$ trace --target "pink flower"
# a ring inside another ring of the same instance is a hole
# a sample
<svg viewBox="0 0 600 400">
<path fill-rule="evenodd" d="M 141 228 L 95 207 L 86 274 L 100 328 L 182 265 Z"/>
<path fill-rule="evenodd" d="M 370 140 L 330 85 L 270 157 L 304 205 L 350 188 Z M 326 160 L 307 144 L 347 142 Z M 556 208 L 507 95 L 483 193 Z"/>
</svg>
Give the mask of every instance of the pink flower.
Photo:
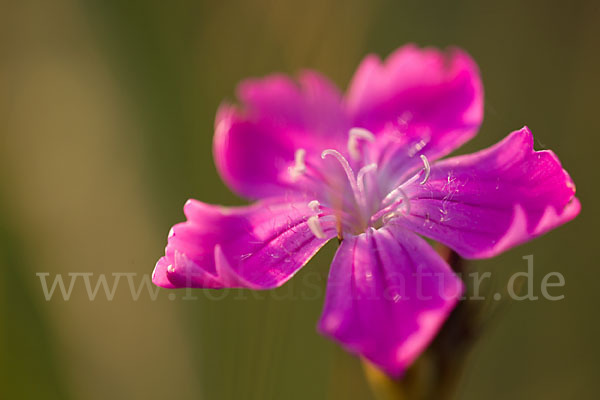
<svg viewBox="0 0 600 400">
<path fill-rule="evenodd" d="M 164 255 L 156 265 L 152 282 L 166 288 L 196 287 L 269 289 L 282 286 L 330 239 L 337 237 L 342 240 L 331 267 L 324 310 L 318 328 L 324 334 L 337 340 L 348 350 L 362 355 L 391 375 L 399 376 L 427 346 L 463 292 L 462 282 L 439 255 L 419 235 L 439 241 L 466 258 L 491 257 L 573 219 L 580 210 L 573 182 L 552 151 L 533 151 L 531 132 L 526 128 L 513 132 L 498 144 L 479 152 L 438 161 L 475 135 L 483 117 L 483 90 L 477 67 L 469 56 L 456 48 L 446 53 L 405 45 L 382 62 L 372 54 L 362 61 L 344 97 L 325 77 L 315 72 L 302 72 L 297 83 L 280 74 L 241 83 L 237 94 L 243 106 L 221 105 L 216 118 L 214 156 L 220 175 L 235 192 L 258 202 L 246 207 L 220 207 L 189 199 L 183 208 L 188 221 L 173 226 Z"/>
</svg>

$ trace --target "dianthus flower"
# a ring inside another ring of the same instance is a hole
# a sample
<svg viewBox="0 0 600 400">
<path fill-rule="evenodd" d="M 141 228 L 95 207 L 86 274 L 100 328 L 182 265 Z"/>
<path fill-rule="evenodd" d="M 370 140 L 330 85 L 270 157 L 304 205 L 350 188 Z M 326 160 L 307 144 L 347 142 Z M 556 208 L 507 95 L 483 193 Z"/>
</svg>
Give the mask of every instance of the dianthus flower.
<svg viewBox="0 0 600 400">
<path fill-rule="evenodd" d="M 223 104 L 217 114 L 213 149 L 216 166 L 225 182 L 238 194 L 258 201 L 247 207 L 221 207 L 190 199 L 183 208 L 188 221 L 173 226 L 164 255 L 156 265 L 152 281 L 161 287 L 232 288 L 268 289 L 282 286 L 329 240 L 337 237 L 341 243 L 331 265 L 324 309 L 317 329 L 339 342 L 349 351 L 360 354 L 392 376 L 399 376 L 431 341 L 462 294 L 463 282 L 421 236 L 440 242 L 466 258 L 489 258 L 575 218 L 580 208 L 574 184 L 552 151 L 534 151 L 532 135 L 526 127 L 514 132 L 495 145 L 477 153 L 439 160 L 474 136 L 483 118 L 483 91 L 478 68 L 468 55 L 457 49 L 444 52 L 405 45 L 382 62 L 372 54 L 362 61 L 345 95 L 319 73 L 304 71 L 296 82 L 281 74 L 242 82 L 237 93 L 242 107 Z"/>
</svg>

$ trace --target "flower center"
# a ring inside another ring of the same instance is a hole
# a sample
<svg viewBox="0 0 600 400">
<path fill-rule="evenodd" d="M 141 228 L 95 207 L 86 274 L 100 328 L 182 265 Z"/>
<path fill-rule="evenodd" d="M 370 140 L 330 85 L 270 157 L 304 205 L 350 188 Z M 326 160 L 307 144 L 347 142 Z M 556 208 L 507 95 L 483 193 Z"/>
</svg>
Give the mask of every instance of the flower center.
<svg viewBox="0 0 600 400">
<path fill-rule="evenodd" d="M 431 167 L 426 156 L 420 155 L 424 168 L 410 179 L 386 193 L 382 193 L 381 188 L 389 187 L 383 182 L 384 176 L 380 174 L 376 163 L 366 163 L 359 144 L 360 140 L 370 143 L 375 141 L 375 136 L 370 132 L 362 128 L 352 128 L 349 132 L 347 147 L 348 154 L 359 169 L 356 175 L 348 159 L 335 149 L 326 149 L 321 154 L 321 160 L 330 159 L 335 160 L 343 172 L 341 177 L 339 171 L 335 173 L 323 163 L 307 161 L 305 149 L 298 149 L 295 154 L 294 165 L 288 169 L 293 183 L 302 178 L 308 180 L 311 185 L 315 187 L 315 193 L 319 200 L 314 200 L 307 204 L 314 213 L 307 218 L 307 224 L 315 236 L 319 238 L 325 237 L 318 215 L 322 209 L 329 209 L 338 221 L 338 238 L 343 238 L 344 233 L 360 234 L 370 228 L 378 228 L 391 219 L 410 213 L 410 200 L 404 188 L 421 177 L 419 184 L 425 184 L 430 176 Z"/>
</svg>

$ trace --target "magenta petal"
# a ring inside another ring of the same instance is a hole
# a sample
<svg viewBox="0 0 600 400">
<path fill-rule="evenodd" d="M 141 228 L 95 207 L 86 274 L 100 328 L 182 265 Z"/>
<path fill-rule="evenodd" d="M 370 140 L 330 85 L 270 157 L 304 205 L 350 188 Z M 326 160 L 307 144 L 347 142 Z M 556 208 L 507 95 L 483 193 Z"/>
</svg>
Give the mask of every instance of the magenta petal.
<svg viewBox="0 0 600 400">
<path fill-rule="evenodd" d="M 435 335 L 463 292 L 462 283 L 445 262 L 423 239 L 395 225 L 390 225 L 377 231 L 371 229 L 364 234 L 344 239 L 333 261 L 329 277 L 325 306 L 319 325 L 320 332 L 340 342 L 347 350 L 357 353 L 371 361 L 392 376 L 399 376 L 425 348 Z"/>
<path fill-rule="evenodd" d="M 533 148 L 533 136 L 526 127 L 511 134 L 498 144 L 477 153 L 451 158 L 434 164 L 431 168 L 431 176 L 425 185 L 413 184 L 406 189 L 411 207 L 410 215 L 397 220 L 406 227 L 448 245 L 464 257 L 471 258 L 491 257 L 509 248 L 538 236 L 574 218 L 580 212 L 580 204 L 575 195 L 575 186 L 569 175 L 562 167 L 556 155 L 548 150 L 536 152 Z"/>
<path fill-rule="evenodd" d="M 314 146 L 313 141 L 328 142 L 332 135 L 339 134 L 345 139 L 346 132 L 339 130 L 347 124 L 345 113 L 342 108 L 342 97 L 337 87 L 325 77 L 315 71 L 305 70 L 300 75 L 297 83 L 285 75 L 274 75 L 260 79 L 250 79 L 242 82 L 238 88 L 238 97 L 250 113 L 259 118 L 267 119 L 304 133 L 304 137 L 290 138 L 295 142 L 303 143 L 307 146 Z"/>
<path fill-rule="evenodd" d="M 175 286 L 171 283 L 167 277 L 167 269 L 171 263 L 167 257 L 161 257 L 157 263 L 154 269 L 152 276 L 152 282 L 158 286 L 165 288 L 175 288 Z"/>
<path fill-rule="evenodd" d="M 299 84 L 282 75 L 274 75 L 262 79 L 248 80 L 241 83 L 238 89 L 238 96 L 242 104 L 242 111 L 230 105 L 222 105 L 217 114 L 213 149 L 216 166 L 223 178 L 233 190 L 244 196 L 251 198 L 262 198 L 280 195 L 292 186 L 287 169 L 293 164 L 296 150 L 305 149 L 308 156 L 318 160 L 322 150 L 329 148 L 344 148 L 349 127 L 345 112 L 343 108 L 341 95 L 335 86 L 316 72 L 306 71 L 299 78 Z"/>
<path fill-rule="evenodd" d="M 279 128 L 265 121 L 252 120 L 233 106 L 225 104 L 218 110 L 213 143 L 213 151 L 216 166 L 222 178 L 229 187 L 240 195 L 249 198 L 263 198 L 280 195 L 288 185 L 279 178 L 292 164 L 294 157 L 294 147 L 288 136 L 279 134 Z"/>
<path fill-rule="evenodd" d="M 273 199 L 245 207 L 223 207 L 210 205 L 190 199 L 183 208 L 188 221 L 174 226 L 169 236 L 165 256 L 158 261 L 153 276 L 153 282 L 159 286 L 170 288 L 177 287 L 221 288 L 228 287 L 244 287 L 256 289 L 266 289 L 280 286 L 293 276 L 328 240 L 336 235 L 335 218 L 321 214 L 319 219 L 325 238 L 317 238 L 307 224 L 307 219 L 315 214 L 304 201 L 290 201 L 286 199 Z"/>
<path fill-rule="evenodd" d="M 347 95 L 347 103 L 353 126 L 363 127 L 373 132 L 379 137 L 373 152 L 381 166 L 388 163 L 389 174 L 400 175 L 420 161 L 418 157 L 410 157 L 415 153 L 425 154 L 432 160 L 448 154 L 475 135 L 483 119 L 483 88 L 477 65 L 466 53 L 458 49 L 452 49 L 445 53 L 434 49 L 420 49 L 412 45 L 407 45 L 395 51 L 382 63 L 377 56 L 372 55 L 365 58 L 355 73 Z"/>
</svg>

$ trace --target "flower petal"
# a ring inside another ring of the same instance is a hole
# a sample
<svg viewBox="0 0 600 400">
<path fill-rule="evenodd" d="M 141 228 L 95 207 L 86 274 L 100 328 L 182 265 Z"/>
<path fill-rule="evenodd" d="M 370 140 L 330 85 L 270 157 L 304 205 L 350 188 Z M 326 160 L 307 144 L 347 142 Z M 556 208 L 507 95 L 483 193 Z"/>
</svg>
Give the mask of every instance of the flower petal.
<svg viewBox="0 0 600 400">
<path fill-rule="evenodd" d="M 368 359 L 392 376 L 399 376 L 425 348 L 435 335 L 463 292 L 463 284 L 446 263 L 425 241 L 409 231 L 392 224 L 376 231 L 372 229 L 361 235 L 344 239 L 334 258 L 329 277 L 326 300 L 319 326 L 320 332 L 338 341 L 349 351 L 357 353 Z"/>
<path fill-rule="evenodd" d="M 419 233 L 448 245 L 464 257 L 471 258 L 491 257 L 509 248 L 538 236 L 574 218 L 580 212 L 580 204 L 575 195 L 575 186 L 568 174 L 562 167 L 556 155 L 551 151 L 534 151 L 532 133 L 526 128 L 514 132 L 497 144 L 478 153 L 451 158 L 432 165 L 430 178 L 425 185 L 413 184 L 405 189 L 410 201 L 410 215 L 398 218 L 398 222 Z"/>
<path fill-rule="evenodd" d="M 475 135 L 483 119 L 483 88 L 477 65 L 466 53 L 458 49 L 452 49 L 445 53 L 432 49 L 420 49 L 412 45 L 407 45 L 395 51 L 382 63 L 378 57 L 373 55 L 366 57 L 357 70 L 350 86 L 347 96 L 347 103 L 352 125 L 365 128 L 376 134 L 378 139 L 372 150 L 373 156 L 381 166 L 388 164 L 389 174 L 400 175 L 421 162 L 415 154 L 423 154 L 433 160 L 448 154 Z"/>
<path fill-rule="evenodd" d="M 190 287 L 209 288 L 242 287 L 257 289 L 266 289 L 280 286 L 293 276 L 328 240 L 336 235 L 335 220 L 333 216 L 319 214 L 319 222 L 322 232 L 321 238 L 317 238 L 307 223 L 308 218 L 316 215 L 304 201 L 290 201 L 286 199 L 273 199 L 245 207 L 232 207 L 228 208 L 206 204 L 195 200 L 189 200 L 183 208 L 188 221 L 174 226 L 169 235 L 165 256 L 158 261 L 153 276 L 153 282 L 159 286 L 170 288 Z"/>
<path fill-rule="evenodd" d="M 341 95 L 335 86 L 316 72 L 306 71 L 300 75 L 298 84 L 289 78 L 281 75 L 275 75 L 257 80 L 248 80 L 241 83 L 238 89 L 238 96 L 243 104 L 242 111 L 228 105 L 222 105 L 217 114 L 213 149 L 216 166 L 223 178 L 233 190 L 244 196 L 251 198 L 262 198 L 280 195 L 294 184 L 290 180 L 288 169 L 294 164 L 295 154 L 298 149 L 305 149 L 308 158 L 320 162 L 321 151 L 327 148 L 344 148 L 349 127 L 345 112 L 342 107 Z"/>
</svg>

